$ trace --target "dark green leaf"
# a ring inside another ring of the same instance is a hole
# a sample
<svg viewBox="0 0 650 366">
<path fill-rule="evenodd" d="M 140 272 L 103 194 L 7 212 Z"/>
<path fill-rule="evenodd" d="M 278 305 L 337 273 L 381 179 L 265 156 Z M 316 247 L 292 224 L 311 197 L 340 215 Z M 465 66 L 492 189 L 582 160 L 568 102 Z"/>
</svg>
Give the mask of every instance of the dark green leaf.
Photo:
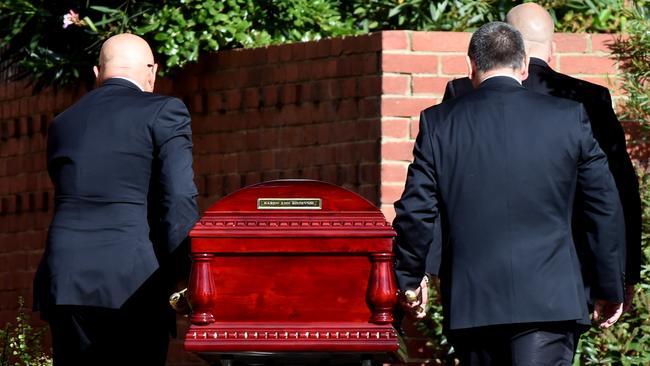
<svg viewBox="0 0 650 366">
<path fill-rule="evenodd" d="M 113 13 L 117 13 L 120 11 L 117 9 L 115 9 L 103 6 L 90 6 L 91 9 L 99 11 L 99 12 L 111 14 Z"/>
</svg>

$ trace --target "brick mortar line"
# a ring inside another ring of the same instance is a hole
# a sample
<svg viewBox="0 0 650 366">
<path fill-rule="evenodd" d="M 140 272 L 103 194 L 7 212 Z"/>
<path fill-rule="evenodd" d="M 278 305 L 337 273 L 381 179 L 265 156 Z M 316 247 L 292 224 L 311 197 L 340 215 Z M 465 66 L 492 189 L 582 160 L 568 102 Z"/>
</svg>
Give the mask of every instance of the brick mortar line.
<svg viewBox="0 0 650 366">
<path fill-rule="evenodd" d="M 404 186 L 404 182 L 386 182 L 382 183 L 382 186 L 397 187 Z"/>
<path fill-rule="evenodd" d="M 410 95 L 414 97 L 421 96 L 427 96 L 435 99 L 440 98 L 442 98 L 444 95 L 444 90 L 443 90 L 439 93 L 423 92 L 414 92 Z"/>
<path fill-rule="evenodd" d="M 283 147 L 275 149 L 251 150 L 246 150 L 234 152 L 220 153 L 213 153 L 195 154 L 193 155 L 201 157 L 206 156 L 212 156 L 217 155 L 227 157 L 230 155 L 235 155 L 239 156 L 241 153 L 250 151 L 255 152 L 264 152 L 287 151 L 297 149 L 301 149 L 307 147 L 335 147 L 339 145 L 347 145 L 372 142 L 377 142 L 377 139 L 367 139 L 365 140 L 352 140 L 349 142 L 340 142 L 321 144 L 317 144 L 302 146 L 288 147 Z M 11 197 L 11 194 L 7 195 Z"/>
<path fill-rule="evenodd" d="M 388 72 L 385 72 L 381 78 L 386 77 L 407 76 L 414 76 L 418 77 L 422 76 L 427 77 L 439 77 L 441 76 L 437 73 L 419 73 L 401 72 L 392 71 Z"/>
<path fill-rule="evenodd" d="M 384 94 L 384 96 L 389 97 L 410 97 L 414 96 L 412 91 L 407 91 L 407 94 L 403 94 L 389 93 Z"/>
<path fill-rule="evenodd" d="M 345 53 L 339 55 L 329 54 L 325 57 L 303 58 L 286 60 L 286 61 L 279 60 L 273 61 L 265 60 L 265 64 L 255 64 L 243 66 L 235 64 L 231 65 L 221 65 L 220 68 L 216 66 L 207 68 L 204 72 L 204 76 L 208 76 L 212 74 L 217 74 L 224 71 L 235 70 L 239 71 L 244 70 L 252 70 L 265 68 L 269 65 L 281 65 L 307 63 L 310 64 L 317 60 L 338 60 L 342 58 L 346 58 L 361 55 L 374 55 L 381 54 L 383 50 L 378 50 L 374 51 L 369 51 Z M 190 75 L 198 77 L 199 71 L 191 70 L 186 70 Z M 207 63 L 212 63 L 209 61 L 203 61 Z M 230 49 L 225 51 L 231 51 Z"/>
<path fill-rule="evenodd" d="M 382 95 L 381 101 L 392 99 L 404 99 L 408 100 L 421 99 L 431 99 L 425 97 L 419 96 L 399 95 L 396 97 L 392 95 L 384 95 L 383 97 Z"/>
<path fill-rule="evenodd" d="M 382 136 L 382 141 L 381 139 L 382 144 L 385 143 L 405 142 L 410 142 L 415 140 L 408 137 L 404 138 L 400 138 L 392 137 Z"/>
<path fill-rule="evenodd" d="M 423 51 L 401 50 L 384 50 L 380 55 L 403 55 L 416 56 L 420 55 L 427 56 L 464 56 L 467 54 L 466 51 Z"/>
<path fill-rule="evenodd" d="M 560 58 L 564 56 L 579 57 L 590 57 L 590 56 L 594 57 L 607 58 L 609 59 L 609 57 L 604 57 L 613 54 L 610 52 L 603 51 L 599 51 L 577 52 L 573 51 L 571 52 L 557 52 L 556 51 L 555 56 L 560 57 Z M 612 61 L 614 61 L 613 58 Z"/>
<path fill-rule="evenodd" d="M 380 164 L 380 167 L 387 166 L 391 166 L 408 167 L 410 164 L 410 162 L 404 161 L 396 161 L 390 160 L 392 161 L 385 161 Z"/>
<path fill-rule="evenodd" d="M 381 116 L 380 121 L 397 120 L 412 121 L 412 118 L 408 117 L 395 117 L 385 116 Z"/>
</svg>

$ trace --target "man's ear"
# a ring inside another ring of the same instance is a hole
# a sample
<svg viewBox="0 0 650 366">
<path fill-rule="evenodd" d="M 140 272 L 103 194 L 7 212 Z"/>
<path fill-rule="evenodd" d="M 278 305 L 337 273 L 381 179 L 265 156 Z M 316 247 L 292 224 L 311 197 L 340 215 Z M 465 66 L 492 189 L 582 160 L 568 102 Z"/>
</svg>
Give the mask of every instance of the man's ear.
<svg viewBox="0 0 650 366">
<path fill-rule="evenodd" d="M 146 91 L 153 92 L 157 73 L 158 65 L 157 63 L 154 63 L 152 68 L 151 66 L 151 73 L 148 78 L 147 81 L 147 86 Z"/>
<path fill-rule="evenodd" d="M 97 87 L 101 85 L 100 72 L 99 66 L 93 66 L 93 71 L 95 75 L 95 87 Z"/>
<path fill-rule="evenodd" d="M 466 56 L 466 60 L 468 68 L 468 77 L 472 83 L 473 87 L 477 89 L 481 81 L 479 76 L 476 70 L 476 66 L 474 62 L 468 57 L 470 56 Z"/>
<path fill-rule="evenodd" d="M 528 70 L 530 58 L 527 54 L 523 59 L 522 61 L 522 65 L 520 70 L 520 74 L 521 78 L 522 81 L 527 79 L 529 75 L 528 72 Z"/>
</svg>

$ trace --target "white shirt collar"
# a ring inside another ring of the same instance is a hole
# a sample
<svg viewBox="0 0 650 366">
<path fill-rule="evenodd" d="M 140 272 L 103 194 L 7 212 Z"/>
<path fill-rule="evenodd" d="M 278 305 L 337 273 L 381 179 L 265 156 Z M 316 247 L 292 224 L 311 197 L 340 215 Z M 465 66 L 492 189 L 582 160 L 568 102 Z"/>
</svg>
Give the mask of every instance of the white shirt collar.
<svg viewBox="0 0 650 366">
<path fill-rule="evenodd" d="M 117 78 L 126 80 L 134 84 L 142 91 L 144 91 L 143 87 L 137 82 L 134 80 L 126 77 L 120 76 L 116 76 L 113 78 Z"/>
<path fill-rule="evenodd" d="M 521 85 L 522 83 L 522 81 L 516 77 L 510 74 L 504 74 L 498 73 L 500 74 L 494 74 L 487 77 L 481 81 L 481 83 L 491 78 L 496 77 L 502 76 L 511 78 L 515 80 Z"/>
</svg>

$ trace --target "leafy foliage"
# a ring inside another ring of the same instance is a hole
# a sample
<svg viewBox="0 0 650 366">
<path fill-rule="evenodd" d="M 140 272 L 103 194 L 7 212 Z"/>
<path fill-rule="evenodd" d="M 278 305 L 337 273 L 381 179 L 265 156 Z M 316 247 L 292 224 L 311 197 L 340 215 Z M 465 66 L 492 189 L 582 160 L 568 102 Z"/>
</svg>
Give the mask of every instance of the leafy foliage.
<svg viewBox="0 0 650 366">
<path fill-rule="evenodd" d="M 61 87 L 84 80 L 90 85 L 94 78 L 91 70 L 97 59 L 102 42 L 116 33 L 130 32 L 143 36 L 154 48 L 158 62 L 166 66 L 159 69 L 161 73 L 170 72 L 198 59 L 201 53 L 240 47 L 253 47 L 291 42 L 315 40 L 324 37 L 359 34 L 374 31 L 394 29 L 461 31 L 473 30 L 487 21 L 502 19 L 508 10 L 523 1 L 503 0 L 208 0 L 164 0 L 159 2 L 127 0 L 74 0 L 60 1 L 38 0 L 3 0 L 0 5 L 0 71 L 9 72 L 14 79 L 28 79 L 34 82 L 36 91 L 45 86 Z M 543 4 L 555 15 L 558 31 L 616 32 L 626 25 L 625 0 L 541 0 Z M 71 9 L 79 16 L 65 29 L 61 25 Z M 646 6 L 644 1 L 636 1 L 642 6 Z"/>
<path fill-rule="evenodd" d="M 393 29 L 460 31 L 472 30 L 486 22 L 503 19 L 508 10 L 514 6 L 529 1 L 495 0 L 440 0 L 436 1 L 426 0 L 397 1 L 391 0 L 355 0 L 343 5 L 343 13 L 354 13 L 355 20 L 367 31 Z M 556 32 L 602 32 L 613 33 L 624 29 L 626 18 L 626 0 L 542 0 L 536 2 L 548 9 L 556 20 Z M 636 5 L 641 8 L 646 6 L 644 1 L 637 1 Z"/>
<path fill-rule="evenodd" d="M 641 280 L 636 291 L 632 310 L 622 316 L 614 326 L 605 330 L 592 329 L 589 333 L 582 336 L 574 362 L 574 366 L 598 365 L 609 366 L 620 365 L 625 366 L 650 364 L 650 214 L 650 168 L 646 167 L 637 169 L 639 174 L 640 188 L 643 207 L 643 234 L 642 239 L 644 263 L 642 267 Z"/>
<path fill-rule="evenodd" d="M 52 360 L 43 353 L 41 342 L 42 337 L 47 328 L 35 329 L 29 324 L 29 317 L 25 312 L 23 299 L 19 297 L 19 307 L 16 319 L 16 324 L 7 323 L 3 329 L 0 329 L 0 366 L 52 366 Z"/>
<path fill-rule="evenodd" d="M 419 0 L 404 1 L 384 0 L 372 0 L 366 1 L 356 0 L 349 2 L 343 6 L 343 13 L 352 13 L 355 20 L 366 31 L 397 29 L 409 29 L 427 31 L 437 30 L 444 31 L 464 31 L 474 29 L 486 22 L 499 19 L 498 10 L 494 5 L 497 0 L 445 0 L 441 1 Z"/>
<path fill-rule="evenodd" d="M 339 1 L 323 0 L 254 0 L 256 17 L 253 25 L 254 33 L 263 35 L 262 39 L 254 45 L 280 44 L 291 42 L 317 40 L 327 36 L 337 36 L 350 35 L 359 33 L 350 19 L 344 20 L 339 10 Z"/>
<path fill-rule="evenodd" d="M 104 39 L 113 34 L 131 30 L 129 25 L 132 20 L 139 17 L 146 8 L 151 6 L 147 3 L 128 1 L 118 5 L 111 14 L 105 11 L 115 1 L 98 2 L 95 6 L 87 7 L 87 1 L 71 1 L 65 2 L 42 0 L 35 1 L 21 0 L 3 0 L 0 4 L 0 70 L 10 73 L 14 79 L 28 79 L 34 81 L 36 90 L 48 85 L 63 86 L 76 83 L 81 79 L 89 83 L 93 81 L 92 67 L 96 62 L 100 46 Z M 63 15 L 71 9 L 83 8 L 87 9 L 83 26 L 70 26 L 64 29 L 62 24 Z"/>
<path fill-rule="evenodd" d="M 334 0 L 165 0 L 162 4 L 144 1 L 93 1 L 93 5 L 88 1 L 4 0 L 0 5 L 0 58 L 5 61 L 0 63 L 0 70 L 10 71 L 14 79 L 30 79 L 35 82 L 35 90 L 50 85 L 60 87 L 75 83 L 81 78 L 89 84 L 93 83 L 92 67 L 96 62 L 102 42 L 117 33 L 128 32 L 140 35 L 147 39 L 156 51 L 158 61 L 168 67 L 159 69 L 163 74 L 197 60 L 201 52 L 210 52 L 225 48 L 252 47 L 289 42 L 315 40 L 323 37 L 354 34 L 358 33 L 351 21 L 343 21 L 339 13 L 338 2 Z M 79 14 L 79 20 L 63 29 L 61 25 L 70 9 Z"/>
<path fill-rule="evenodd" d="M 627 36 L 617 38 L 610 46 L 613 56 L 618 60 L 623 82 L 623 89 L 628 97 L 626 101 L 624 117 L 630 119 L 642 122 L 647 126 L 650 120 L 650 12 L 643 8 L 637 8 L 626 13 L 630 19 L 627 23 Z"/>
<path fill-rule="evenodd" d="M 620 31 L 624 28 L 626 18 L 624 14 L 626 7 L 625 1 L 619 0 L 546 0 L 539 3 L 550 10 L 556 21 L 556 31 L 563 32 L 601 32 L 612 33 Z"/>
<path fill-rule="evenodd" d="M 242 0 L 216 1 L 185 0 L 182 7 L 170 1 L 157 12 L 148 13 L 143 16 L 144 25 L 134 30 L 136 34 L 153 36 L 158 52 L 166 58 L 166 64 L 170 69 L 197 60 L 201 51 L 216 51 L 222 48 L 253 47 L 289 42 L 317 40 L 324 36 L 335 36 L 355 33 L 350 22 L 342 22 L 335 2 L 324 0 L 268 0 L 264 1 Z"/>
<path fill-rule="evenodd" d="M 135 29 L 135 34 L 152 34 L 156 45 L 156 50 L 165 57 L 167 66 L 182 66 L 187 62 L 197 61 L 200 50 L 217 51 L 221 46 L 232 47 L 236 45 L 249 46 L 254 44 L 252 37 L 247 32 L 251 25 L 248 1 L 235 0 L 226 2 L 211 0 L 204 1 L 198 0 L 186 0 L 183 5 L 170 2 L 164 5 L 159 11 L 147 13 L 143 16 L 144 25 Z"/>
<path fill-rule="evenodd" d="M 632 311 L 624 315 L 615 326 L 602 332 L 593 330 L 582 338 L 574 366 L 591 365 L 650 365 L 650 167 L 650 166 L 638 166 L 637 171 L 639 176 L 640 190 L 643 208 L 643 232 L 642 236 L 643 256 L 641 278 L 635 296 Z M 614 56 L 620 63 L 623 89 L 628 93 L 624 109 L 625 117 L 647 124 L 650 119 L 649 89 L 650 85 L 650 24 L 648 20 L 648 13 L 642 1 L 639 7 L 626 12 L 628 36 L 616 39 L 610 46 Z"/>
<path fill-rule="evenodd" d="M 419 332 L 424 336 L 430 339 L 426 344 L 433 353 L 433 357 L 434 365 L 456 365 L 458 361 L 453 354 L 453 347 L 451 347 L 443 333 L 443 313 L 439 295 L 439 283 L 438 279 L 434 279 L 430 284 L 427 316 L 423 319 L 417 322 L 416 326 Z"/>
</svg>

